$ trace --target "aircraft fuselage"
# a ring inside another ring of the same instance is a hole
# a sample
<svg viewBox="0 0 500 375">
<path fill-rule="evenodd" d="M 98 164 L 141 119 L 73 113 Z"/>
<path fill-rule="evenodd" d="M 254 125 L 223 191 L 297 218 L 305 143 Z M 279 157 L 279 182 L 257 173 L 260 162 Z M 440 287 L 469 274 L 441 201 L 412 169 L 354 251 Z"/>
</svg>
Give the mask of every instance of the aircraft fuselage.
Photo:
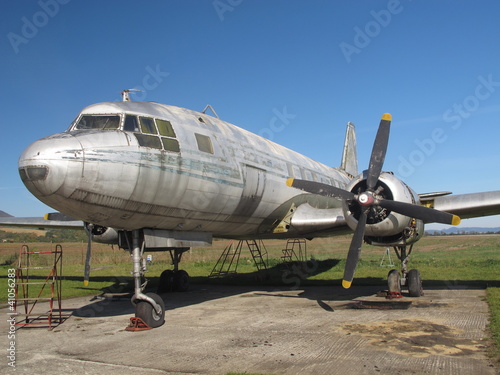
<svg viewBox="0 0 500 375">
<path fill-rule="evenodd" d="M 95 104 L 85 108 L 78 116 L 67 131 L 47 137 L 35 142 L 24 151 L 19 160 L 20 174 L 26 186 L 41 201 L 57 210 L 81 220 L 104 226 L 127 230 L 151 228 L 181 231 L 208 232 L 217 237 L 280 237 L 285 229 L 287 237 L 294 236 L 294 228 L 283 228 L 280 224 L 290 210 L 303 203 L 322 209 L 341 209 L 341 202 L 337 199 L 306 194 L 285 184 L 287 178 L 302 178 L 344 188 L 351 179 L 343 170 L 326 166 L 238 127 L 202 113 L 163 104 L 125 101 Z"/>
</svg>

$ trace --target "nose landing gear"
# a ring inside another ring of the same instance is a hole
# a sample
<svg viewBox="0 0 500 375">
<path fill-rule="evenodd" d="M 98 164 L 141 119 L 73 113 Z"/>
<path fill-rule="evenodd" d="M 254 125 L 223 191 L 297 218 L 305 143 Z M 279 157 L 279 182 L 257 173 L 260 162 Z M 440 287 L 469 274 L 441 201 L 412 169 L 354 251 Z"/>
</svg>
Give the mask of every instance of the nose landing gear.
<svg viewBox="0 0 500 375">
<path fill-rule="evenodd" d="M 158 295 L 154 293 L 150 293 L 144 294 L 143 291 L 145 289 L 147 282 L 141 284 L 142 278 L 146 270 L 145 264 L 143 261 L 143 256 L 145 245 L 144 239 L 141 241 L 140 231 L 135 229 L 132 233 L 132 246 L 130 246 L 133 265 L 134 289 L 134 294 L 131 300 L 133 305 L 135 305 L 135 316 L 139 318 L 151 328 L 155 328 L 164 324 L 165 320 L 165 307 L 163 299 Z"/>
</svg>

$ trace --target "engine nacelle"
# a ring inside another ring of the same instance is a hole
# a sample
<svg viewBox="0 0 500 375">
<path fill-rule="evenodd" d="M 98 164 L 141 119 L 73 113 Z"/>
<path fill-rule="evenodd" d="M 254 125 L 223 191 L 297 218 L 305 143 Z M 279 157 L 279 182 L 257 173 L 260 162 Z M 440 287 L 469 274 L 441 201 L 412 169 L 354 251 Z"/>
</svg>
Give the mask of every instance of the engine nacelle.
<svg viewBox="0 0 500 375">
<path fill-rule="evenodd" d="M 118 243 L 118 233 L 115 229 L 107 227 L 85 223 L 85 228 L 86 232 L 91 231 L 92 235 L 92 240 L 95 242 L 114 245 Z"/>
<path fill-rule="evenodd" d="M 414 219 L 378 206 L 374 206 L 369 210 L 365 233 L 365 241 L 372 245 L 381 246 L 395 246 L 414 243 L 422 237 L 424 230 L 424 225 L 422 221 Z M 393 200 L 413 204 L 419 204 L 419 200 L 418 195 L 403 182 L 397 178 L 390 172 L 382 172 L 376 185 L 374 194 L 375 198 Z M 344 201 L 343 206 L 344 216 L 348 225 L 352 230 L 356 229 L 361 212 L 361 208 L 357 202 Z M 366 190 L 366 175 L 361 175 L 353 179 L 346 189 L 355 194 L 360 194 Z"/>
</svg>

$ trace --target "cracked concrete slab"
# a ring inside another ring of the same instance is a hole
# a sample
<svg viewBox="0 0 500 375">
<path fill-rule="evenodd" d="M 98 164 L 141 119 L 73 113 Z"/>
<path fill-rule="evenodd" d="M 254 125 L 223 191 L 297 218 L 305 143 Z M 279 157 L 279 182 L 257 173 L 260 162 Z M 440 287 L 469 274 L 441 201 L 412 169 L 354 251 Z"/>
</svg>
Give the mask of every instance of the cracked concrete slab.
<svg viewBox="0 0 500 375">
<path fill-rule="evenodd" d="M 192 285 L 190 292 L 162 294 L 167 310 L 165 325 L 149 331 L 129 332 L 124 330 L 135 311 L 126 297 L 115 300 L 85 297 L 62 301 L 64 310 L 72 316 L 51 331 L 44 328 L 20 328 L 15 332 L 16 374 L 42 373 L 47 374 L 138 374 L 224 374 L 230 371 L 269 374 L 463 374 L 497 374 L 499 370 L 487 358 L 487 348 L 490 344 L 487 338 L 488 307 L 485 301 L 485 291 L 480 289 L 429 289 L 423 297 L 388 300 L 377 296 L 378 287 L 354 287 L 348 290 L 337 287 L 306 287 L 298 289 L 203 285 Z M 8 332 L 7 310 L 2 308 L 1 331 Z M 10 372 L 5 356 L 0 371 L 4 373 Z M 399 304 L 405 308 L 378 308 L 387 304 Z M 4 347 L 9 348 L 6 332 L 2 338 Z M 355 308 L 361 301 L 366 308 Z"/>
</svg>

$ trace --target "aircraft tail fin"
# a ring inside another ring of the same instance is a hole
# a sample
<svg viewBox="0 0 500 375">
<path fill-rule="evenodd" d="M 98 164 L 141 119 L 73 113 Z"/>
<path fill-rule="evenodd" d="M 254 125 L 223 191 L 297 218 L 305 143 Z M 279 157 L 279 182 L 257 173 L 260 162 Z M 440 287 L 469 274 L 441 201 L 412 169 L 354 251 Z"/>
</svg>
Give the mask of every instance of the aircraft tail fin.
<svg viewBox="0 0 500 375">
<path fill-rule="evenodd" d="M 354 123 L 348 122 L 347 126 L 342 158 L 340 169 L 344 170 L 345 172 L 353 177 L 358 175 L 358 162 L 357 158 L 356 137 L 355 128 Z"/>
</svg>

